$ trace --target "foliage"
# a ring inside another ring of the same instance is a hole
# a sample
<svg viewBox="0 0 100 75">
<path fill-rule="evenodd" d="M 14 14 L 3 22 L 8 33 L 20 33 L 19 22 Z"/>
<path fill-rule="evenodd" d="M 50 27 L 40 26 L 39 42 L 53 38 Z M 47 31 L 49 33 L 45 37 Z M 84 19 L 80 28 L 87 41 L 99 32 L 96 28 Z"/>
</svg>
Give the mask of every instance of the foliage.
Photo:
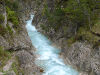
<svg viewBox="0 0 100 75">
<path fill-rule="evenodd" d="M 67 40 L 69 46 L 76 41 L 89 41 L 87 42 L 93 44 L 93 46 L 97 46 L 100 45 L 100 41 L 99 43 L 100 37 L 95 35 L 92 33 L 90 33 L 92 32 L 88 30 L 88 27 L 84 26 L 85 27 L 80 27 L 78 31 L 77 32 L 76 36 L 72 37 Z M 97 21 L 97 24 L 92 27 L 92 31 L 97 33 L 99 33 L 99 29 L 98 29 L 100 25 Z M 99 25 L 98 26 L 98 24 L 99 24 Z M 95 30 L 96 30 L 97 31 L 95 31 Z"/>
<path fill-rule="evenodd" d="M 18 63 L 16 62 L 15 61 L 12 65 L 12 71 L 13 69 L 16 74 L 17 75 L 18 75 Z"/>
<path fill-rule="evenodd" d="M 13 23 L 14 24 L 13 27 L 14 28 L 16 29 L 19 25 L 18 13 L 16 13 L 19 9 L 19 5 L 18 1 L 14 0 L 0 0 L 5 6 L 6 7 L 7 17 L 7 21 L 9 21 Z M 13 32 L 9 25 L 7 24 L 5 28 L 2 23 L 4 22 L 5 17 L 4 16 L 0 14 L 0 35 L 2 35 L 2 36 L 6 34 L 7 33 L 12 34 Z M 2 25 L 1 26 L 1 24 L 2 24 Z"/>
<path fill-rule="evenodd" d="M 5 5 L 11 9 L 12 10 L 17 11 L 19 7 L 18 1 L 16 0 L 15 1 L 9 0 L 5 0 Z"/>
<path fill-rule="evenodd" d="M 18 20 L 18 13 L 16 13 L 19 9 L 19 4 L 17 0 L 4 0 L 5 2 L 6 9 L 7 13 L 7 17 L 8 21 L 10 21 L 14 24 L 15 28 L 17 24 L 17 27 L 19 23 Z"/>
<path fill-rule="evenodd" d="M 47 16 L 48 20 L 49 24 L 50 22 L 50 27 L 55 28 L 53 29 L 58 30 L 62 25 L 63 27 L 63 23 L 67 20 L 69 20 L 75 24 L 73 25 L 77 25 L 78 28 L 85 25 L 90 26 L 88 25 L 93 25 L 95 21 L 97 18 L 97 13 L 95 11 L 96 5 L 96 1 L 94 0 L 79 0 L 79 2 L 76 0 L 67 0 L 69 1 L 64 1 L 61 3 L 56 3 L 55 7 L 52 11 L 51 13 L 49 9 L 48 9 L 49 7 L 45 4 L 43 11 L 43 15 L 44 14 Z M 63 6 L 63 9 L 60 7 Z"/>
<path fill-rule="evenodd" d="M 1 45 L 0 47 L 0 63 L 1 63 L 0 67 L 0 71 L 2 71 L 2 68 L 5 64 L 7 60 L 11 58 L 11 53 L 5 50 L 4 49 Z"/>
<path fill-rule="evenodd" d="M 13 61 L 12 68 L 11 70 L 15 70 L 13 71 L 17 74 L 15 75 L 19 75 L 19 73 L 23 73 L 21 74 L 24 75 L 24 73 L 22 69 L 21 69 L 19 64 L 18 59 L 19 58 L 15 57 L 16 61 L 14 63 Z"/>
<path fill-rule="evenodd" d="M 99 33 L 100 35 L 100 20 L 96 21 L 96 22 L 92 28 L 91 30 L 94 32 Z"/>
<path fill-rule="evenodd" d="M 95 24 L 99 18 L 98 14 L 99 14 L 100 11 L 98 10 L 99 6 L 97 4 L 96 0 L 65 0 L 59 1 L 61 0 L 56 0 L 55 7 L 51 7 L 54 9 L 49 9 L 49 7 L 46 3 L 44 6 L 44 8 L 42 14 L 42 15 L 47 17 L 47 24 L 49 25 L 44 25 L 43 23 L 42 27 L 45 31 L 49 30 L 48 31 L 52 28 L 56 31 L 60 31 L 58 30 L 61 29 L 65 32 L 61 34 L 63 34 L 66 35 L 65 37 L 67 37 L 67 36 L 67 32 L 66 32 L 68 28 L 68 26 L 73 27 L 75 28 L 72 28 L 76 30 L 75 35 L 74 35 L 68 39 L 68 41 L 70 44 L 76 41 L 77 40 L 86 40 L 92 43 L 96 43 L 99 39 L 100 38 L 96 36 L 90 32 L 90 30 L 94 30 L 99 32 L 99 29 L 98 29 L 100 25 L 95 25 Z"/>
<path fill-rule="evenodd" d="M 96 14 L 94 14 L 94 12 L 96 5 L 96 1 L 94 0 L 79 0 L 79 2 L 74 0 L 69 0 L 67 3 L 67 5 L 65 9 L 63 10 L 67 13 L 65 14 L 69 13 L 69 16 L 68 14 L 69 19 L 73 20 L 71 21 L 75 23 L 79 26 L 85 25 L 89 25 L 90 21 L 89 23 L 89 17 L 92 24 L 93 22 L 96 18 Z M 94 15 L 94 16 L 93 17 L 93 15 Z"/>
<path fill-rule="evenodd" d="M 13 32 L 10 26 L 8 24 L 6 28 L 4 26 L 0 25 L 0 35 L 4 36 L 4 35 L 8 33 L 12 35 L 13 33 Z"/>
<path fill-rule="evenodd" d="M 0 26 L 0 35 L 3 36 L 6 34 L 8 34 L 12 35 L 13 33 L 13 32 L 10 26 L 8 24 L 6 28 L 4 28 L 1 24 Z"/>
<path fill-rule="evenodd" d="M 1 14 L 0 15 L 0 24 L 4 22 L 5 17 Z"/>
<path fill-rule="evenodd" d="M 55 6 L 54 10 L 53 9 L 51 13 L 50 11 L 51 11 L 47 5 L 45 3 L 44 8 L 42 11 L 42 15 L 44 16 L 45 14 L 48 20 L 48 25 L 49 23 L 48 27 L 50 27 L 47 29 L 51 28 L 55 29 L 55 31 L 59 29 L 62 24 L 62 20 L 65 18 L 64 15 L 65 14 L 62 9 L 58 6 L 59 7 Z M 57 7 L 59 9 L 55 9 Z"/>
<path fill-rule="evenodd" d="M 84 42 L 84 40 L 88 41 L 88 42 L 93 44 L 94 46 L 98 41 L 99 43 L 100 37 L 97 36 L 93 34 L 88 30 L 86 28 L 82 28 L 82 26 L 78 31 L 77 36 L 78 41 L 79 40 L 83 40 Z"/>
<path fill-rule="evenodd" d="M 72 46 L 70 45 L 73 44 L 75 41 L 76 43 L 76 41 L 75 37 L 72 37 L 68 39 L 67 42 L 68 46 Z"/>
<path fill-rule="evenodd" d="M 7 33 L 6 27 L 5 29 L 0 23 L 0 35 L 2 35 L 2 36 Z"/>
<path fill-rule="evenodd" d="M 5 55 L 6 55 L 4 52 L 3 47 L 0 46 L 0 56 Z"/>
<path fill-rule="evenodd" d="M 47 29 L 46 26 L 42 24 L 40 24 L 41 28 L 46 31 L 48 31 L 48 27 Z"/>
<path fill-rule="evenodd" d="M 36 0 L 38 6 L 39 5 L 41 4 L 41 0 Z"/>
<path fill-rule="evenodd" d="M 8 32 L 9 32 L 12 36 L 13 32 L 10 26 L 8 25 L 7 24 L 7 28 L 6 28 Z"/>
<path fill-rule="evenodd" d="M 8 7 L 6 7 L 6 10 L 8 14 L 7 17 L 9 22 L 10 20 L 15 26 L 19 24 L 17 15 L 16 15 L 15 11 L 13 11 Z"/>
<path fill-rule="evenodd" d="M 10 52 L 9 52 L 5 50 L 4 50 L 2 46 L 0 46 L 0 56 L 1 58 L 9 56 L 10 54 Z M 2 56 L 3 57 L 1 57 L 1 56 Z"/>
</svg>

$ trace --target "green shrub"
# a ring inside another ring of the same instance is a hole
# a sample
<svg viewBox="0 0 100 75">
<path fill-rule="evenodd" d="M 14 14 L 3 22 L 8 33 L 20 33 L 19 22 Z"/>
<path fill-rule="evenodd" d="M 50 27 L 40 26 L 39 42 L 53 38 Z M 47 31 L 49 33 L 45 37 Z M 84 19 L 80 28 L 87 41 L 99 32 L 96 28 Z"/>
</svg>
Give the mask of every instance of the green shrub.
<svg viewBox="0 0 100 75">
<path fill-rule="evenodd" d="M 40 23 L 41 28 L 46 31 L 48 31 L 48 29 L 45 25 L 41 24 Z"/>
<path fill-rule="evenodd" d="M 82 28 L 82 26 L 78 31 L 77 36 L 79 41 L 80 40 L 84 40 L 82 41 L 87 40 L 90 44 L 91 42 L 94 46 L 100 39 L 100 37 L 97 36 L 93 34 L 88 30 L 86 28 Z"/>
<path fill-rule="evenodd" d="M 0 46 L 0 56 L 7 56 L 8 55 L 6 51 L 4 50 L 2 46 Z"/>
<path fill-rule="evenodd" d="M 99 43 L 100 37 L 99 36 L 92 34 L 94 33 L 90 32 L 93 31 L 95 33 L 96 33 L 100 34 L 100 28 L 99 30 L 100 26 L 100 22 L 98 20 L 97 23 L 91 28 L 91 31 L 89 29 L 88 27 L 84 26 L 85 27 L 80 27 L 78 31 L 77 32 L 76 36 L 72 37 L 69 39 L 68 38 L 68 43 L 69 45 L 75 42 L 76 41 L 86 41 L 91 44 L 93 44 L 93 46 L 100 46 L 100 41 Z"/>
<path fill-rule="evenodd" d="M 6 34 L 7 32 L 6 28 L 4 28 L 0 23 L 0 35 L 2 35 L 2 36 Z"/>
<path fill-rule="evenodd" d="M 48 30 L 52 28 L 56 31 L 61 27 L 65 18 L 65 14 L 61 8 L 59 7 L 61 6 L 55 6 L 53 10 L 52 11 L 51 13 L 49 8 L 45 3 L 44 8 L 42 11 L 42 15 L 47 17 L 48 25 L 45 25 L 48 27 L 45 27 L 49 29 Z M 57 8 L 59 9 L 56 9 Z"/>
<path fill-rule="evenodd" d="M 72 44 L 76 41 L 75 37 L 72 37 L 68 39 L 67 42 L 68 46 L 72 46 L 70 45 Z"/>
<path fill-rule="evenodd" d="M 44 8 L 42 13 L 44 17 L 45 14 L 48 20 L 48 24 L 50 24 L 50 28 L 51 27 L 56 31 L 60 29 L 65 23 L 69 24 L 70 22 L 74 24 L 72 25 L 76 25 L 73 27 L 77 26 L 77 30 L 78 29 L 83 26 L 87 26 L 90 27 L 91 25 L 91 28 L 94 24 L 95 20 L 99 19 L 97 18 L 98 16 L 97 17 L 98 12 L 96 12 L 96 9 L 97 5 L 95 0 L 79 0 L 79 3 L 78 0 L 69 0 L 65 1 L 67 0 L 62 1 L 56 0 L 58 3 L 55 4 L 55 8 L 54 6 L 51 12 L 50 9 L 47 8 L 49 8 L 47 3 L 46 5 L 45 3 Z M 64 9 L 61 8 L 62 5 Z"/>
<path fill-rule="evenodd" d="M 0 58 L 7 57 L 9 58 L 10 54 L 11 53 L 5 50 L 4 49 L 1 45 L 0 47 Z"/>
<path fill-rule="evenodd" d="M 17 11 L 18 9 L 18 4 L 19 6 L 18 1 L 6 0 L 5 1 L 5 5 L 11 9 L 12 10 Z"/>
<path fill-rule="evenodd" d="M 17 75 L 18 75 L 18 66 L 19 68 L 18 62 L 14 62 L 12 65 L 12 71 L 13 69 L 16 74 Z"/>
<path fill-rule="evenodd" d="M 67 1 L 66 6 L 64 10 L 67 15 L 69 12 L 68 18 L 69 16 L 69 19 L 73 20 L 71 21 L 77 24 L 79 26 L 84 25 L 88 25 L 89 23 L 88 17 L 89 19 L 90 17 L 90 20 L 92 23 L 94 19 L 95 21 L 95 16 L 92 16 L 96 14 L 94 14 L 94 10 L 96 6 L 96 1 L 94 0 L 80 0 L 79 2 L 74 0 L 68 0 L 68 3 Z M 95 13 L 96 13 L 96 12 L 95 11 Z M 93 19 L 93 20 L 92 21 L 92 19 Z"/>
<path fill-rule="evenodd" d="M 12 34 L 13 34 L 13 32 L 10 26 L 8 25 L 7 24 L 7 28 L 6 28 L 9 33 Z"/>
<path fill-rule="evenodd" d="M 100 21 L 98 19 L 94 25 L 91 30 L 94 32 L 98 33 L 99 35 L 100 33 Z"/>
<path fill-rule="evenodd" d="M 0 15 L 0 24 L 4 22 L 5 17 L 1 14 Z"/>
<path fill-rule="evenodd" d="M 0 56 L 4 55 L 4 52 L 3 47 L 0 46 Z"/>
<path fill-rule="evenodd" d="M 13 34 L 13 32 L 10 26 L 8 24 L 6 28 L 4 28 L 1 24 L 0 26 L 0 35 L 3 36 L 5 36 L 3 35 L 10 33 L 8 34 Z"/>
<path fill-rule="evenodd" d="M 19 73 L 23 73 L 21 74 L 24 75 L 24 71 L 20 68 L 20 63 L 19 65 L 18 57 L 15 57 L 15 60 L 17 61 L 13 62 L 12 67 L 11 71 L 12 70 L 17 74 L 15 75 L 19 75 Z"/>
<path fill-rule="evenodd" d="M 17 14 L 16 15 L 15 11 L 13 11 L 8 7 L 6 7 L 7 13 L 8 13 L 7 17 L 8 21 L 11 21 L 14 25 L 18 25 L 19 24 Z"/>
<path fill-rule="evenodd" d="M 0 47 L 0 60 L 1 64 L 0 67 L 0 71 L 2 71 L 2 68 L 8 60 L 9 59 L 11 58 L 11 53 L 5 50 L 4 49 L 1 45 Z"/>
</svg>

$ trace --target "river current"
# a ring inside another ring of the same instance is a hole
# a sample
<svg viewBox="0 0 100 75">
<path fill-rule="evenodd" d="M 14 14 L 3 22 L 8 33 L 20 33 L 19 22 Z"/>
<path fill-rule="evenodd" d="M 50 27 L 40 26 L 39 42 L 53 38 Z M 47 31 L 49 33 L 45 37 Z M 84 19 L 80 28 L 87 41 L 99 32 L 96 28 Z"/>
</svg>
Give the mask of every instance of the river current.
<svg viewBox="0 0 100 75">
<path fill-rule="evenodd" d="M 34 15 L 31 15 L 31 19 L 27 21 L 26 22 L 26 28 L 29 36 L 32 42 L 32 45 L 36 48 L 36 52 L 35 53 L 40 56 L 35 60 L 36 65 L 41 67 L 41 69 L 42 67 L 44 71 L 43 75 L 79 75 L 79 73 L 74 69 L 68 65 L 65 65 L 63 59 L 62 60 L 59 56 L 59 53 L 62 51 L 56 48 L 51 45 L 52 43 L 51 41 L 47 39 L 44 35 L 37 31 L 37 30 L 33 24 L 32 26 L 32 22 Z"/>
</svg>

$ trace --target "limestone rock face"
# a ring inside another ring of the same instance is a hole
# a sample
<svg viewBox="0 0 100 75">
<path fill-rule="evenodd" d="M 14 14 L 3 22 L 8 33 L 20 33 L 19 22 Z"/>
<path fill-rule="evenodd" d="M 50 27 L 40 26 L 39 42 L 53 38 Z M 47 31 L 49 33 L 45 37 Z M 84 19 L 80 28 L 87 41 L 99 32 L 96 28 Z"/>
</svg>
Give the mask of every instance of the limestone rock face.
<svg viewBox="0 0 100 75">
<path fill-rule="evenodd" d="M 17 53 L 18 59 L 20 66 L 24 71 L 24 74 L 27 75 L 35 75 L 33 74 L 37 75 L 41 75 L 41 73 L 42 73 L 40 68 L 36 66 L 34 62 L 35 60 L 35 56 L 30 54 L 30 53 L 24 50 L 20 51 Z"/>
<path fill-rule="evenodd" d="M 66 49 L 65 57 L 68 57 L 72 64 L 76 65 L 80 71 L 86 72 L 90 75 L 100 75 L 100 47 L 96 49 L 93 49 L 91 45 L 85 43 L 78 42 L 74 43 L 67 51 Z"/>
<path fill-rule="evenodd" d="M 30 50 L 32 46 L 31 42 L 27 34 L 26 30 L 23 30 L 23 32 L 22 30 L 20 34 L 16 34 L 12 37 L 9 35 L 5 35 L 5 37 L 1 36 L 0 37 L 0 46 L 3 46 L 5 50 L 19 50 L 23 49 Z M 25 28 L 25 27 L 24 26 L 24 28 Z"/>
<path fill-rule="evenodd" d="M 18 12 L 20 13 L 19 18 L 19 28 L 18 29 L 14 29 L 13 25 L 14 27 L 14 24 L 13 23 L 8 21 L 7 18 L 6 5 L 5 7 L 4 1 L 0 1 L 1 2 L 0 5 L 0 14 L 4 16 L 4 20 L 1 25 L 2 25 L 2 28 L 3 26 L 6 30 L 8 24 L 9 28 L 10 27 L 13 32 L 13 35 L 9 34 L 8 34 L 6 31 L 4 35 L 0 35 L 0 46 L 3 46 L 5 50 L 19 50 L 23 49 L 30 50 L 32 46 L 31 42 L 28 36 L 25 25 L 25 21 L 30 18 L 29 17 L 30 14 L 29 13 L 33 12 L 28 10 L 30 10 L 31 8 L 31 6 L 27 4 L 31 3 L 30 1 L 25 4 L 25 2 L 21 0 L 19 0 L 19 6 L 21 7 Z M 26 10 L 24 6 L 27 6 L 27 10 L 26 12 Z M 33 5 L 34 3 L 34 1 L 32 1 Z M 28 13 L 27 11 L 29 11 Z M 26 14 L 28 15 L 25 15 Z"/>
<path fill-rule="evenodd" d="M 34 58 L 34 54 L 32 56 L 30 53 L 30 51 L 33 50 L 33 54 L 34 52 L 34 50 L 31 41 L 29 37 L 25 26 L 26 26 L 26 22 L 25 21 L 29 19 L 30 14 L 34 13 L 33 12 L 33 8 L 35 8 L 32 6 L 36 6 L 34 4 L 35 1 L 33 0 L 29 0 L 25 2 L 25 0 L 19 0 L 18 2 L 20 7 L 22 7 L 16 12 L 19 12 L 20 13 L 18 17 L 19 19 L 19 28 L 15 28 L 13 27 L 14 25 L 13 23 L 7 20 L 7 14 L 5 5 L 1 3 L 1 0 L 0 3 L 0 14 L 2 14 L 5 18 L 3 22 L 2 21 L 2 25 L 5 29 L 6 28 L 8 24 L 9 26 L 13 32 L 13 34 L 6 33 L 3 35 L 0 34 L 0 47 L 3 47 L 5 51 L 6 50 L 13 52 L 12 55 L 12 57 L 14 52 L 14 57 L 16 54 L 16 56 L 18 55 L 20 66 L 21 69 L 22 67 L 26 75 L 34 75 L 35 71 L 36 73 L 36 75 L 40 75 L 41 74 L 39 68 L 38 69 L 34 62 L 35 56 Z M 11 68 L 7 71 L 10 71 L 6 74 L 9 75 L 15 75 L 17 74 L 13 71 L 11 71 L 12 65 Z M 0 74 L 4 74 L 1 71 L 1 65 L 0 68 Z M 12 0 L 15 1 L 17 0 Z M 0 61 L 1 63 L 1 59 Z M 20 73 L 19 75 L 21 75 Z M 6 63 L 5 64 L 6 66 Z"/>
</svg>

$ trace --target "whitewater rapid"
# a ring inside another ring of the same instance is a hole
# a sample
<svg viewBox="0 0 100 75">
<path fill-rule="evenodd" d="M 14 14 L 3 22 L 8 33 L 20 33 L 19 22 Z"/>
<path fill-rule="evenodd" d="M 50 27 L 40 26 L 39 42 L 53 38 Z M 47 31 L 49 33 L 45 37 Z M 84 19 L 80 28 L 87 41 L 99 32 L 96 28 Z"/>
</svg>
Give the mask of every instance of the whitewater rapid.
<svg viewBox="0 0 100 75">
<path fill-rule="evenodd" d="M 49 41 L 46 37 L 36 30 L 35 26 L 32 25 L 32 22 L 34 15 L 31 15 L 31 19 L 27 21 L 26 22 L 26 28 L 29 36 L 32 42 L 32 44 L 36 49 L 36 54 L 40 56 L 35 60 L 36 65 L 41 67 L 41 69 L 42 67 L 44 71 L 43 75 L 79 75 L 79 73 L 68 65 L 65 65 L 63 60 L 60 58 L 59 57 L 59 53 L 62 51 L 56 48 L 51 45 L 53 43 Z"/>
</svg>

